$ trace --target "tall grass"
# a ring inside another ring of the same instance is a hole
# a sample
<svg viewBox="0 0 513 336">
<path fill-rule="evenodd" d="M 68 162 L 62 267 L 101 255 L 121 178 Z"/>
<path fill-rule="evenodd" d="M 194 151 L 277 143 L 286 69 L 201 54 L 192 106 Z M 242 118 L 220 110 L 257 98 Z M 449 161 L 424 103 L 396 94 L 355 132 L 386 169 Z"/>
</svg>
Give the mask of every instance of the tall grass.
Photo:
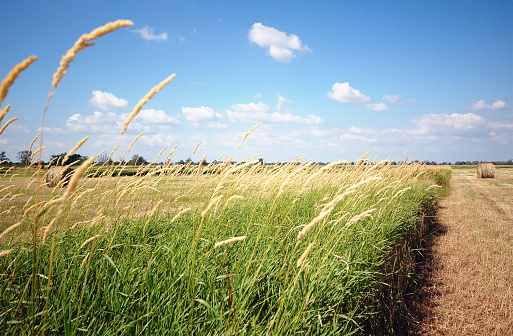
<svg viewBox="0 0 513 336">
<path fill-rule="evenodd" d="M 80 166 L 66 188 L 44 186 L 40 164 L 0 171 L 1 214 L 0 219 L 0 330 L 3 334 L 175 334 L 179 335 L 258 334 L 393 334 L 406 331 L 409 321 L 405 303 L 420 248 L 436 206 L 434 183 L 440 180 L 438 171 L 416 164 L 392 165 L 390 161 L 372 162 L 365 156 L 354 165 L 341 161 L 321 167 L 299 157 L 285 165 L 264 165 L 251 159 L 231 165 L 174 165 L 169 158 L 174 149 L 167 156 L 163 165 L 146 164 L 125 175 L 129 168 L 123 164 L 103 166 L 90 159 Z M 241 143 L 258 125 L 246 133 Z"/>
</svg>

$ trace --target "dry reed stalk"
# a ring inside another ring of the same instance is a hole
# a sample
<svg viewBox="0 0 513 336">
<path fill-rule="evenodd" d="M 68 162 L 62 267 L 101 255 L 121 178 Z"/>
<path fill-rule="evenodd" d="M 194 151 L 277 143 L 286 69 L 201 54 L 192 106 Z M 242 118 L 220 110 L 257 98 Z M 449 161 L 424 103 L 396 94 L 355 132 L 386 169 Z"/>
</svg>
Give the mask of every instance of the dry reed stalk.
<svg viewBox="0 0 513 336">
<path fill-rule="evenodd" d="M 10 108 L 10 104 L 7 105 L 7 106 L 0 111 L 0 125 L 2 121 L 6 114 L 9 112 Z"/>
<path fill-rule="evenodd" d="M 8 250 L 0 251 L 0 257 L 2 257 L 11 253 L 13 250 L 11 249 L 12 250 Z"/>
<path fill-rule="evenodd" d="M 90 242 L 97 238 L 101 236 L 102 235 L 98 234 L 89 238 L 85 241 L 83 242 L 79 248 L 80 249 L 86 245 Z"/>
<path fill-rule="evenodd" d="M 494 178 L 495 174 L 495 166 L 491 163 L 484 163 L 482 164 L 478 164 L 476 168 L 477 176 L 479 178 Z"/>
<path fill-rule="evenodd" d="M 164 163 L 165 165 L 171 155 L 176 151 L 177 147 L 177 146 L 176 144 L 172 151 L 168 154 L 164 160 Z"/>
<path fill-rule="evenodd" d="M 17 118 L 13 118 L 6 122 L 2 128 L 0 130 L 0 136 L 8 126 L 13 122 L 19 119 L 19 117 L 15 117 Z"/>
<path fill-rule="evenodd" d="M 14 66 L 8 74 L 2 81 L 0 84 L 0 105 L 7 95 L 9 89 L 12 85 L 20 73 L 33 63 L 38 58 L 34 55 L 27 58 L 23 61 Z"/>
<path fill-rule="evenodd" d="M 54 218 L 53 218 L 49 224 L 45 229 L 43 236 L 43 244 L 45 243 L 49 233 L 51 229 L 55 224 L 58 218 L 58 216 Z"/>
<path fill-rule="evenodd" d="M 46 148 L 46 146 L 43 146 L 39 148 L 35 151 L 34 152 L 33 154 L 32 152 L 31 158 L 31 162 L 34 162 L 35 157 L 39 154 L 39 152 Z"/>
<path fill-rule="evenodd" d="M 322 210 L 318 216 L 317 216 L 307 225 L 298 233 L 297 239 L 300 243 L 304 237 L 311 229 L 314 225 L 318 223 L 328 216 L 332 211 L 335 208 L 332 207 L 325 209 Z"/>
<path fill-rule="evenodd" d="M 10 232 L 14 230 L 14 229 L 20 225 L 21 225 L 21 222 L 19 222 L 17 223 L 12 225 L 5 230 L 0 234 L 0 241 Z"/>
<path fill-rule="evenodd" d="M 197 149 L 204 141 L 205 140 L 200 140 L 202 141 L 199 141 L 197 145 L 195 147 L 192 154 L 196 154 L 195 153 Z"/>
<path fill-rule="evenodd" d="M 151 98 L 165 86 L 174 78 L 176 77 L 176 74 L 173 74 L 167 78 L 159 84 L 151 89 L 138 103 L 125 121 L 123 125 L 123 129 L 121 130 L 120 135 L 123 135 L 128 127 L 130 123 L 137 115 L 140 111 L 143 105 L 147 103 Z"/>
<path fill-rule="evenodd" d="M 81 147 L 83 143 L 84 143 L 88 140 L 89 136 L 87 136 L 84 138 L 75 145 L 65 156 L 63 160 L 63 165 L 71 155 L 74 154 L 77 149 Z"/>
<path fill-rule="evenodd" d="M 41 136 L 41 132 L 39 133 L 35 136 L 31 142 L 30 146 L 29 147 L 28 151 L 31 152 L 32 147 L 36 140 Z"/>
<path fill-rule="evenodd" d="M 137 136 L 134 139 L 130 144 L 128 148 L 121 157 L 120 162 L 124 159 L 124 157 L 131 149 L 131 148 L 136 141 L 145 133 L 143 132 L 141 133 Z"/>
<path fill-rule="evenodd" d="M 371 214 L 373 212 L 377 210 L 377 209 L 374 208 L 361 213 L 362 214 L 357 215 L 352 218 L 346 223 L 345 227 L 348 227 L 352 225 L 360 220 L 364 218 L 369 217 L 373 218 Z"/>
<path fill-rule="evenodd" d="M 297 262 L 297 267 L 299 268 L 301 266 L 308 255 L 310 251 L 315 243 L 310 243 L 306 249 L 300 257 Z"/>
<path fill-rule="evenodd" d="M 107 23 L 106 25 L 97 28 L 92 31 L 88 34 L 82 35 L 75 43 L 73 47 L 69 49 L 65 55 L 61 59 L 60 66 L 57 71 L 53 76 L 53 79 L 51 91 L 52 91 L 58 86 L 61 79 L 66 73 L 70 63 L 73 61 L 77 53 L 87 47 L 94 45 L 91 41 L 120 28 L 133 25 L 133 22 L 128 20 L 118 20 L 116 21 Z"/>
<path fill-rule="evenodd" d="M 246 139 L 249 135 L 251 133 L 258 127 L 263 123 L 261 122 L 258 123 L 258 124 L 254 126 L 249 130 L 245 134 L 243 137 L 242 141 L 241 142 L 238 147 L 237 152 L 238 154 L 238 151 L 240 148 L 242 144 Z"/>
<path fill-rule="evenodd" d="M 242 236 L 238 237 L 234 237 L 223 241 L 218 242 L 214 244 L 214 248 L 235 242 L 244 240 L 248 237 L 246 236 Z"/>
<path fill-rule="evenodd" d="M 244 199 L 244 197 L 239 195 L 234 195 L 230 197 L 226 200 L 225 207 L 229 205 L 228 204 L 232 201 L 237 200 Z"/>
<path fill-rule="evenodd" d="M 192 208 L 188 208 L 181 210 L 178 214 L 174 216 L 172 220 L 169 222 L 171 223 L 178 219 L 180 216 L 190 211 L 191 209 Z"/>
<path fill-rule="evenodd" d="M 206 209 L 201 213 L 201 217 L 204 218 L 213 206 L 218 204 L 220 201 L 224 196 L 225 195 L 220 195 L 213 199 L 212 199 Z"/>
</svg>

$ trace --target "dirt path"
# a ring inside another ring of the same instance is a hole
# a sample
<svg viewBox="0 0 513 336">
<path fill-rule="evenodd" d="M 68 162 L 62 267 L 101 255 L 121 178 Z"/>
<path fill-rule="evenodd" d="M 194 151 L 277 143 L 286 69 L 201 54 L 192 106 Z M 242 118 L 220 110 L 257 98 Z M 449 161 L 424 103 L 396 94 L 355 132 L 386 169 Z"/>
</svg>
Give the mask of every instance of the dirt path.
<svg viewBox="0 0 513 336">
<path fill-rule="evenodd" d="M 434 240 L 425 270 L 426 282 L 419 294 L 421 300 L 420 332 L 424 335 L 513 335 L 513 168 L 497 169 L 495 179 L 479 179 L 475 177 L 475 170 L 467 169 L 452 169 L 451 195 L 442 201 L 439 217 L 441 232 Z"/>
</svg>

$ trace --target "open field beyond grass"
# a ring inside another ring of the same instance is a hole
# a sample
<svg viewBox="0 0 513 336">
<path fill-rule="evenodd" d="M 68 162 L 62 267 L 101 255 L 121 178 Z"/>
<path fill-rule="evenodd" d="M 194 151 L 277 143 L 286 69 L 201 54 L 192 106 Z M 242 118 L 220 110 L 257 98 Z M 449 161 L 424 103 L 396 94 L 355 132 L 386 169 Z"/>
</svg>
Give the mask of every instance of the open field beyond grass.
<svg viewBox="0 0 513 336">
<path fill-rule="evenodd" d="M 474 170 L 460 169 L 452 169 L 451 195 L 442 201 L 439 220 L 442 233 L 434 241 L 425 275 L 427 283 L 420 291 L 423 300 L 419 303 L 423 314 L 421 331 L 426 335 L 513 335 L 513 168 L 497 168 L 494 179 L 477 179 Z"/>
</svg>

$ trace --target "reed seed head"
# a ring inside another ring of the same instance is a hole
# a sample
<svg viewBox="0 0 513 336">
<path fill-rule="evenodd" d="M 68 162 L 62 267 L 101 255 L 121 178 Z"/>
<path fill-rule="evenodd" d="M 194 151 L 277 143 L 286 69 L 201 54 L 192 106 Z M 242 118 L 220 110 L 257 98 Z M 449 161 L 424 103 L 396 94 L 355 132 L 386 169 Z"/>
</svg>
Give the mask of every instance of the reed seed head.
<svg viewBox="0 0 513 336">
<path fill-rule="evenodd" d="M 0 84 L 0 105 L 7 95 L 9 89 L 12 85 L 20 73 L 33 63 L 38 58 L 34 55 L 27 58 L 23 61 L 14 66 L 8 74 L 2 81 Z"/>
</svg>

